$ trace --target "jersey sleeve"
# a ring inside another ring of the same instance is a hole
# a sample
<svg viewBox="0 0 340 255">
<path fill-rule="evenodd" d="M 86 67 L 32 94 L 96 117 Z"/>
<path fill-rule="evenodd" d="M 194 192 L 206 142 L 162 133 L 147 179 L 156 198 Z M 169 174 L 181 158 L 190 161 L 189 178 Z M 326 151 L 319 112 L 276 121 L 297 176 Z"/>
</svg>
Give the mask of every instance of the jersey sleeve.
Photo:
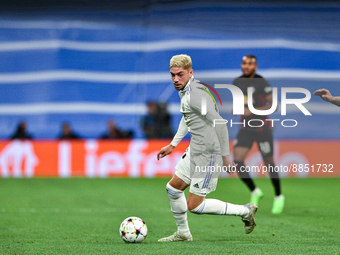
<svg viewBox="0 0 340 255">
<path fill-rule="evenodd" d="M 175 148 L 185 136 L 188 132 L 188 129 L 185 123 L 184 118 L 185 117 L 182 117 L 177 131 L 171 143 Z"/>
</svg>

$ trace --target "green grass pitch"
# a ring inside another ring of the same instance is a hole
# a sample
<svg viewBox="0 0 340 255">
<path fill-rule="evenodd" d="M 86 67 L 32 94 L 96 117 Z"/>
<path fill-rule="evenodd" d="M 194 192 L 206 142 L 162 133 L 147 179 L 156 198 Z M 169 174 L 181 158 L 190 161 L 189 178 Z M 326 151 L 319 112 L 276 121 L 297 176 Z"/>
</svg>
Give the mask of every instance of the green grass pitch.
<svg viewBox="0 0 340 255">
<path fill-rule="evenodd" d="M 286 198 L 286 206 L 282 215 L 272 215 L 270 211 L 273 199 L 273 189 L 269 179 L 260 179 L 254 180 L 265 193 L 265 197 L 261 200 L 256 218 L 257 226 L 252 234 L 246 235 L 240 218 L 233 216 L 200 215 L 188 214 L 189 225 L 194 239 L 193 243 L 156 243 L 159 238 L 172 234 L 176 229 L 165 188 L 168 179 L 38 179 L 0 179 L 0 254 L 339 254 L 340 234 L 340 179 L 282 179 L 282 188 Z M 239 179 L 220 179 L 217 190 L 208 196 L 233 203 L 244 204 L 248 202 L 249 192 Z M 136 216 L 142 218 L 148 226 L 148 236 L 142 244 L 128 244 L 123 242 L 119 235 L 119 225 L 127 216 Z"/>
</svg>

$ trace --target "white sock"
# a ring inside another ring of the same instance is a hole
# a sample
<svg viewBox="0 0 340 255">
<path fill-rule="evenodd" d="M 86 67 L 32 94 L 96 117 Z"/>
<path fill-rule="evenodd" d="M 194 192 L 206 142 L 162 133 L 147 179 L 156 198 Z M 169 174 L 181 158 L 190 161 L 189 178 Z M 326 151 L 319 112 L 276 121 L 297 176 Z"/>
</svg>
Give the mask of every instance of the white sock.
<svg viewBox="0 0 340 255">
<path fill-rule="evenodd" d="M 199 214 L 210 214 L 225 215 L 226 213 L 227 205 L 228 204 L 224 202 L 216 199 L 205 199 L 199 206 L 192 210 L 191 211 L 191 212 Z"/>
<path fill-rule="evenodd" d="M 228 215 L 243 216 L 247 215 L 250 211 L 248 210 L 250 209 L 243 205 L 237 205 L 229 203 L 227 203 L 227 212 L 226 214 Z"/>
<path fill-rule="evenodd" d="M 187 204 L 184 192 L 173 187 L 168 183 L 166 186 L 167 191 L 170 202 L 172 212 L 176 222 L 178 228 L 178 232 L 183 236 L 191 236 L 191 234 L 188 226 L 187 217 Z"/>
<path fill-rule="evenodd" d="M 205 199 L 199 206 L 192 210 L 191 211 L 191 212 L 199 214 L 210 214 L 225 215 L 229 215 L 244 216 L 249 213 L 249 209 L 243 205 L 237 205 L 228 203 L 215 199 Z"/>
</svg>

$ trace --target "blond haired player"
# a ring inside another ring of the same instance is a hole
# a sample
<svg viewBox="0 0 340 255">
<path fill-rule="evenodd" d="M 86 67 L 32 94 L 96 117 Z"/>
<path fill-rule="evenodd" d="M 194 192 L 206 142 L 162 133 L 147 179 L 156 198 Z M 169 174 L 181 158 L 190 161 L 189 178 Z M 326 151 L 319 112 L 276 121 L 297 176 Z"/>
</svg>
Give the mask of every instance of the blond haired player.
<svg viewBox="0 0 340 255">
<path fill-rule="evenodd" d="M 171 207 L 172 212 L 177 225 L 177 230 L 173 235 L 160 239 L 159 242 L 185 241 L 192 241 L 193 239 L 188 225 L 187 216 L 187 208 L 191 213 L 202 214 L 229 215 L 241 216 L 245 226 L 245 232 L 248 234 L 252 232 L 256 226 L 255 221 L 255 214 L 258 208 L 255 204 L 239 205 L 228 203 L 215 199 L 205 199 L 206 195 L 216 189 L 219 171 L 212 171 L 219 167 L 228 171 L 236 167 L 229 157 L 229 142 L 227 125 L 213 125 L 215 119 L 222 119 L 218 112 L 217 106 L 214 101 L 207 87 L 202 84 L 198 80 L 194 79 L 191 58 L 187 55 L 182 54 L 173 56 L 170 61 L 170 72 L 175 89 L 178 90 L 181 101 L 181 108 L 180 110 L 183 115 L 179 125 L 178 131 L 170 144 L 162 148 L 156 156 L 160 159 L 170 154 L 188 132 L 191 134 L 190 144 L 186 152 L 182 157 L 176 167 L 176 171 L 171 180 L 167 183 L 166 188 Z M 184 190 L 189 187 L 189 192 L 188 199 L 185 198 Z"/>
</svg>

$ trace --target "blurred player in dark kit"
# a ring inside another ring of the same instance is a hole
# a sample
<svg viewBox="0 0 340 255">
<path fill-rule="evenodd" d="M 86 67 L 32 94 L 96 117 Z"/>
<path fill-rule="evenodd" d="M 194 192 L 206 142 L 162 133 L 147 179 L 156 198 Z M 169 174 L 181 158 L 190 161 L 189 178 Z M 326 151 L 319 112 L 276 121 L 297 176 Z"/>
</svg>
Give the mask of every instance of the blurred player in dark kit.
<svg viewBox="0 0 340 255">
<path fill-rule="evenodd" d="M 275 196 L 271 213 L 278 214 L 283 211 L 285 198 L 281 193 L 279 174 L 274 170 L 273 147 L 272 125 L 270 121 L 264 121 L 269 116 L 263 116 L 255 115 L 248 109 L 248 96 L 247 91 L 249 87 L 253 88 L 253 105 L 256 110 L 267 110 L 271 108 L 272 102 L 272 89 L 268 82 L 262 77 L 256 74 L 257 67 L 257 60 L 255 56 L 251 55 L 247 55 L 242 58 L 241 68 L 243 73 L 244 74 L 234 80 L 234 85 L 241 89 L 245 97 L 244 115 L 241 117 L 241 121 L 246 124 L 242 125 L 237 137 L 234 141 L 234 161 L 237 165 L 237 169 L 239 176 L 251 191 L 251 196 L 250 203 L 254 203 L 258 205 L 259 201 L 264 195 L 261 189 L 256 187 L 250 175 L 246 170 L 244 163 L 246 157 L 254 142 L 256 142 L 262 155 L 263 161 L 268 168 L 271 180 L 275 190 Z M 263 120 L 264 124 L 262 127 L 252 127 L 248 125 L 248 121 L 252 119 L 258 119 Z"/>
</svg>

